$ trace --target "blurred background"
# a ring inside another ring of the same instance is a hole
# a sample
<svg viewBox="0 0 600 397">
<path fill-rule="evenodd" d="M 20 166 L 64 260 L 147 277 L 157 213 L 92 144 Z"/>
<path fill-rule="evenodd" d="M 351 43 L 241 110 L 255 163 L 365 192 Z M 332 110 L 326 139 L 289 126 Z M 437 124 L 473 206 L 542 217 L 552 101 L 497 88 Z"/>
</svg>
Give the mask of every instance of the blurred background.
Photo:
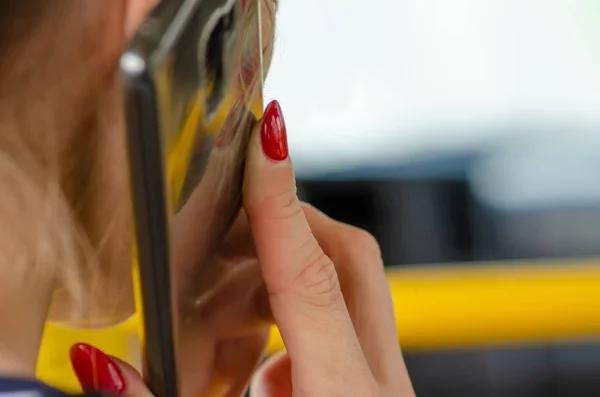
<svg viewBox="0 0 600 397">
<path fill-rule="evenodd" d="M 580 258 L 593 258 L 600 254 L 600 0 L 306 0 L 281 2 L 275 58 L 266 86 L 265 99 L 278 98 L 284 109 L 302 197 L 333 217 L 369 230 L 380 241 L 385 262 L 388 266 L 420 266 L 499 261 L 561 260 L 566 265 Z M 486 396 L 541 397 L 600 395 L 600 343 L 589 337 L 584 341 L 539 342 L 504 347 L 490 346 L 406 352 L 408 367 L 419 397 Z"/>
</svg>

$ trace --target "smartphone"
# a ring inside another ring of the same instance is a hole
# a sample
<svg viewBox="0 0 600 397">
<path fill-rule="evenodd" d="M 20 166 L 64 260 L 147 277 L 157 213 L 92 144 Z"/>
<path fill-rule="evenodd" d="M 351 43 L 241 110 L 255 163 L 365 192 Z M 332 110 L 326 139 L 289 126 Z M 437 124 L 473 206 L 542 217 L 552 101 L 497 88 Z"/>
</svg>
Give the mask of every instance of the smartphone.
<svg viewBox="0 0 600 397">
<path fill-rule="evenodd" d="M 241 0 L 163 0 L 145 20 L 122 55 L 120 65 L 123 84 L 134 225 L 134 266 L 138 287 L 138 304 L 143 320 L 142 343 L 143 373 L 151 392 L 160 397 L 172 397 L 181 394 L 179 336 L 184 322 L 188 320 L 185 313 L 190 296 L 202 296 L 215 282 L 216 273 L 211 270 L 211 253 L 239 211 L 241 200 L 241 187 L 245 152 L 251 129 L 262 109 L 262 72 L 256 73 L 257 78 L 250 82 L 244 79 L 245 54 L 261 53 L 260 11 L 252 15 L 259 20 L 249 21 L 245 10 L 249 5 Z M 185 234 L 190 249 L 184 250 L 174 234 Z M 195 256 L 191 265 L 179 254 L 186 250 L 186 257 Z M 257 48 L 248 51 L 248 42 Z M 188 295 L 181 292 L 194 290 Z"/>
</svg>

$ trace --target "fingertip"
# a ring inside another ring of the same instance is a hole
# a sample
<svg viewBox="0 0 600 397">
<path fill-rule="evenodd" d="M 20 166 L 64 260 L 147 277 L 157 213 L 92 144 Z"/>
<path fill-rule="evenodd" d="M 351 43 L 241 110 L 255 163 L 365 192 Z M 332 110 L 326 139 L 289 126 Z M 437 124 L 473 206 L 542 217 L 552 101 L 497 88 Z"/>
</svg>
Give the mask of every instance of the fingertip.
<svg viewBox="0 0 600 397">
<path fill-rule="evenodd" d="M 247 154 L 246 164 L 243 187 L 243 206 L 250 217 L 256 213 L 255 208 L 276 197 L 287 196 L 296 196 L 296 182 L 293 167 L 289 157 L 286 129 L 280 106 L 276 100 L 268 105 L 262 118 L 253 129 Z"/>
<path fill-rule="evenodd" d="M 126 381 L 122 371 L 118 364 L 110 357 L 100 350 L 88 344 L 82 343 L 77 343 L 70 348 L 70 359 L 74 372 L 84 391 L 107 392 L 117 395 L 122 395 L 126 389 Z"/>
<path fill-rule="evenodd" d="M 261 125 L 261 142 L 263 151 L 266 156 L 273 161 L 278 162 L 284 161 L 288 158 L 289 154 L 287 135 L 287 130 L 281 106 L 277 100 L 273 100 L 268 105 L 265 110 Z"/>
</svg>

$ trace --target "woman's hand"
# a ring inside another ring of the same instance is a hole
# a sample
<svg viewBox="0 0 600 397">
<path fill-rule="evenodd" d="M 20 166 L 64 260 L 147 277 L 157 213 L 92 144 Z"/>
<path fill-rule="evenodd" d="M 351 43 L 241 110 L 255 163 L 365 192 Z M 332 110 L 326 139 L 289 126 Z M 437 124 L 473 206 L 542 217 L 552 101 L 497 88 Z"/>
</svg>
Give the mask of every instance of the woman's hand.
<svg viewBox="0 0 600 397">
<path fill-rule="evenodd" d="M 249 145 L 243 192 L 243 206 L 247 217 L 241 217 L 236 224 L 238 231 L 228 243 L 237 245 L 240 250 L 255 251 L 264 283 L 264 297 L 286 345 L 287 351 L 270 358 L 256 373 L 251 385 L 251 396 L 256 397 L 292 397 L 316 396 L 321 397 L 332 396 L 414 396 L 398 342 L 391 298 L 378 246 L 375 240 L 366 232 L 335 221 L 313 208 L 301 204 L 296 194 L 294 172 L 288 155 L 286 130 L 281 110 L 276 101 L 268 106 L 264 117 L 254 130 Z M 149 394 L 140 377 L 130 366 L 109 359 L 97 360 L 102 354 L 85 345 L 74 348 L 74 366 L 84 388 L 121 393 L 128 397 L 138 397 Z M 198 366 L 183 369 L 189 371 L 207 367 L 199 363 L 207 359 L 198 355 Z M 91 367 L 107 376 L 90 376 Z"/>
<path fill-rule="evenodd" d="M 266 109 L 264 119 L 252 138 L 248 156 L 244 189 L 244 203 L 273 314 L 287 348 L 287 353 L 274 358 L 258 372 L 252 389 L 256 396 L 291 396 L 292 388 L 295 396 L 400 396 L 412 394 L 398 342 L 391 299 L 378 245 L 374 239 L 365 232 L 334 221 L 313 209 L 303 210 L 297 195 L 293 168 L 287 152 L 286 129 L 279 104 L 273 101 Z"/>
</svg>

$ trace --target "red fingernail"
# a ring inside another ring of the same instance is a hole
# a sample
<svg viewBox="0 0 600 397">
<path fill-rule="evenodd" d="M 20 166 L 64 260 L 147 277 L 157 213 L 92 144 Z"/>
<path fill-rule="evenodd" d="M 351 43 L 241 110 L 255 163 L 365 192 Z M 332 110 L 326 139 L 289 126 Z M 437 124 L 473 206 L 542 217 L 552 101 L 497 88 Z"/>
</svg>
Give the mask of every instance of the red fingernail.
<svg viewBox="0 0 600 397">
<path fill-rule="evenodd" d="M 241 0 L 242 8 L 242 10 L 245 10 L 246 6 L 246 0 Z"/>
<path fill-rule="evenodd" d="M 277 101 L 272 101 L 265 110 L 263 121 L 261 128 L 261 136 L 263 151 L 269 158 L 275 161 L 284 161 L 288 156 L 288 148 L 286 128 L 280 105 Z"/>
<path fill-rule="evenodd" d="M 117 364 L 101 351 L 87 344 L 76 344 L 71 348 L 70 355 L 72 366 L 79 381 L 84 391 L 106 392 L 118 395 L 122 394 L 126 387 L 123 375 Z"/>
</svg>

